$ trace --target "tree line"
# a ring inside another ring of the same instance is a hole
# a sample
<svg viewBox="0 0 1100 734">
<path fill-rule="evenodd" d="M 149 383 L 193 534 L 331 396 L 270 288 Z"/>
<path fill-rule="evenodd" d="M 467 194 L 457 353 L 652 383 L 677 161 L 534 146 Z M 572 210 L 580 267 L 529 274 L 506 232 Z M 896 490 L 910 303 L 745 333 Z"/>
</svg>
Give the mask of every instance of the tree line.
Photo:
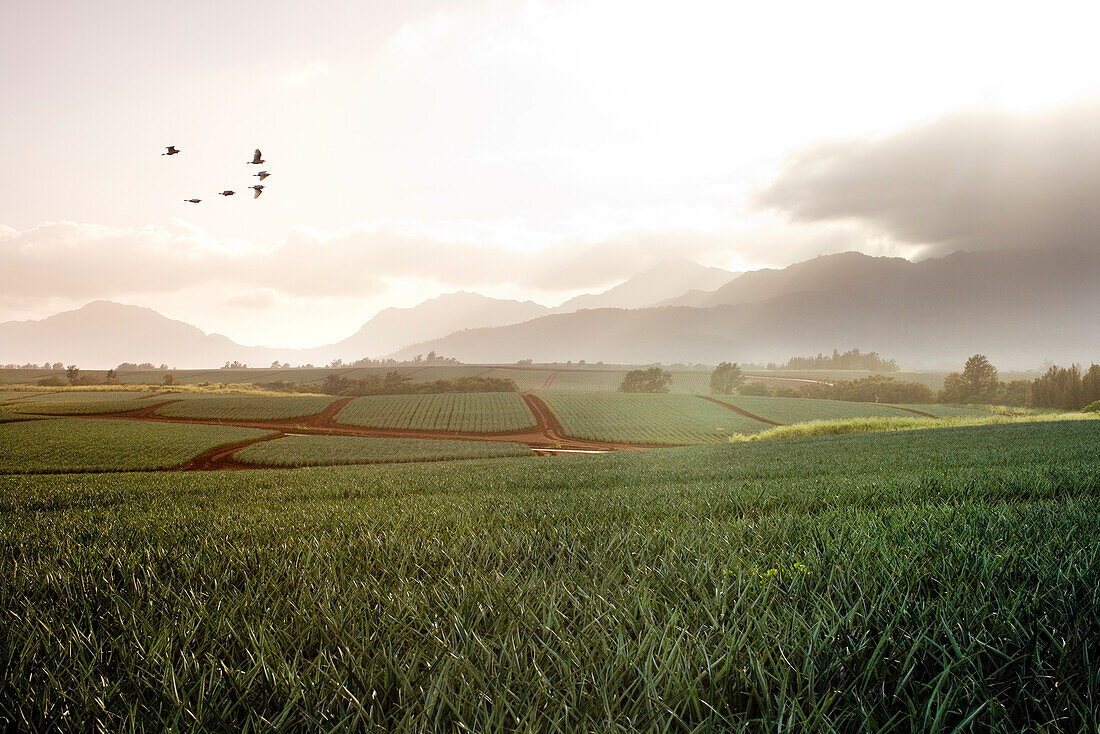
<svg viewBox="0 0 1100 734">
<path fill-rule="evenodd" d="M 820 353 L 816 356 L 800 357 L 792 357 L 786 364 L 779 367 L 781 369 L 830 369 L 853 370 L 866 370 L 874 372 L 895 372 L 899 370 L 896 360 L 884 358 L 876 352 L 862 353 L 858 348 L 854 348 L 841 354 L 835 348 L 830 356 Z"/>
<path fill-rule="evenodd" d="M 1067 367 L 1051 366 L 1044 375 L 1033 380 L 1022 379 L 1002 382 L 996 369 L 983 354 L 975 354 L 966 361 L 961 372 L 952 372 L 945 377 L 943 387 L 937 392 L 922 383 L 901 380 L 877 373 L 860 379 L 805 383 L 794 387 L 776 385 L 760 380 L 748 381 L 738 363 L 722 362 L 710 375 L 711 393 L 785 397 L 800 397 L 858 402 L 905 404 L 941 403 L 954 404 L 983 404 L 1068 410 L 1094 409 L 1100 411 L 1100 365 L 1093 364 L 1084 372 L 1077 364 Z M 664 393 L 671 391 L 672 377 L 670 371 L 654 366 L 627 372 L 619 388 L 621 392 Z"/>
</svg>

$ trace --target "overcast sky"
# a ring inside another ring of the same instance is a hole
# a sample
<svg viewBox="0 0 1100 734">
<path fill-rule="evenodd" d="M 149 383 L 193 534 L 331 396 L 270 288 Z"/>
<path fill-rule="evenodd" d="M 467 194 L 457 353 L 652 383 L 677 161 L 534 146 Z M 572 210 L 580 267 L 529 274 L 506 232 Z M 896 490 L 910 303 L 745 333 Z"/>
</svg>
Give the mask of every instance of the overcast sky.
<svg viewBox="0 0 1100 734">
<path fill-rule="evenodd" d="M 362 2 L 67 2 L 4 0 L 0 19 L 0 320 L 37 318 L 99 298 L 139 304 L 249 344 L 308 346 L 344 338 L 385 305 L 407 306 L 442 292 L 463 289 L 554 304 L 580 292 L 603 289 L 671 254 L 730 269 L 775 266 L 846 249 L 916 258 L 958 249 L 1095 243 L 1100 220 L 1095 203 L 1100 177 L 1100 67 L 1095 56 L 1095 21 L 1077 5 L 919 3 L 543 2 Z M 261 198 L 252 200 L 249 156 L 261 146 L 271 175 Z M 161 157 L 166 144 L 184 152 Z"/>
</svg>

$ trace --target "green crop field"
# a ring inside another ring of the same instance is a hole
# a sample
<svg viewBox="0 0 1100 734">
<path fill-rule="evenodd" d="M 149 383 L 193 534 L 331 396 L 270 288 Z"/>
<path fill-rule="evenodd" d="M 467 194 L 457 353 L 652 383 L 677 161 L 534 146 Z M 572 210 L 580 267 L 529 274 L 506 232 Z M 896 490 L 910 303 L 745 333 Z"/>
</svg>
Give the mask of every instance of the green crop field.
<svg viewBox="0 0 1100 734">
<path fill-rule="evenodd" d="M 746 417 L 693 395 L 661 394 L 557 394 L 548 392 L 539 394 L 560 422 L 567 436 L 581 439 L 650 444 L 697 444 L 725 440 L 736 433 L 752 433 L 770 428 L 767 424 Z"/>
<path fill-rule="evenodd" d="M 12 402 L 21 400 L 38 395 L 43 393 L 36 391 L 14 390 L 0 390 L 0 405 L 4 405 Z"/>
<path fill-rule="evenodd" d="M 728 395 L 711 395 L 710 397 L 771 421 L 787 425 L 797 423 L 816 420 L 831 420 L 851 418 L 880 416 L 889 417 L 910 417 L 914 414 L 889 406 L 872 403 L 864 403 L 802 398 L 783 398 L 756 396 Z"/>
<path fill-rule="evenodd" d="M 591 370 L 587 371 L 566 369 L 556 375 L 547 390 L 557 392 L 616 392 L 626 374 L 624 370 Z M 697 394 L 709 392 L 710 372 L 672 372 L 671 393 Z M 522 389 L 539 389 L 546 378 L 538 384 Z"/>
<path fill-rule="evenodd" d="M 512 379 L 520 390 L 534 390 L 542 387 L 555 372 L 554 370 L 520 369 L 497 368 L 491 369 L 484 373 L 484 377 Z"/>
<path fill-rule="evenodd" d="M 199 454 L 220 445 L 267 435 L 263 430 L 215 426 L 156 423 L 141 421 L 60 418 L 0 424 L 0 474 L 27 473 L 146 470 L 168 468 L 179 465 Z"/>
<path fill-rule="evenodd" d="M 670 391 L 674 393 L 697 394 L 707 394 L 710 390 L 710 372 L 671 372 L 672 380 Z"/>
<path fill-rule="evenodd" d="M 471 377 L 484 372 L 490 368 L 477 365 L 438 365 L 440 366 L 414 367 L 406 367 L 400 371 L 410 375 L 413 382 L 429 382 L 444 379 L 454 379 L 460 377 Z"/>
<path fill-rule="evenodd" d="M 548 389 L 557 392 L 613 392 L 618 390 L 626 371 L 571 371 L 567 370 L 561 372 L 556 376 Z"/>
<path fill-rule="evenodd" d="M 75 415 L 125 412 L 153 406 L 163 401 L 159 398 L 152 398 L 154 392 L 126 391 L 64 391 L 60 392 L 43 392 L 7 404 L 4 408 L 15 412 L 48 415 Z M 164 396 L 163 400 L 170 399 Z"/>
<path fill-rule="evenodd" d="M 990 415 L 990 410 L 979 407 L 949 405 L 927 404 L 897 404 L 897 407 L 908 409 L 930 414 L 939 418 L 946 417 L 977 417 Z"/>
<path fill-rule="evenodd" d="M 273 420 L 306 417 L 322 412 L 336 398 L 329 396 L 282 396 L 274 397 L 252 396 L 201 396 L 166 405 L 156 412 L 161 416 L 201 419 L 234 420 Z"/>
<path fill-rule="evenodd" d="M 235 459 L 244 463 L 273 466 L 313 466 L 380 463 L 393 463 L 532 455 L 530 450 L 526 445 L 507 442 L 388 438 L 366 438 L 342 436 L 289 436 L 275 440 L 254 444 L 234 454 Z"/>
<path fill-rule="evenodd" d="M 26 414 L 6 412 L 0 409 L 0 422 L 5 422 L 27 420 L 33 420 L 38 418 L 41 416 L 35 416 Z"/>
<path fill-rule="evenodd" d="M 445 394 L 368 396 L 355 398 L 336 415 L 336 422 L 352 425 L 377 428 L 453 431 L 486 433 L 516 431 L 536 427 L 536 421 L 522 398 L 516 393 L 451 393 Z"/>
<path fill-rule="evenodd" d="M 593 456 L 283 470 L 0 478 L 0 593 L 5 622 L 0 627 L 0 728 L 23 730 L 89 730 L 646 731 L 1095 731 L 1100 723 L 1096 652 L 1100 647 L 1100 453 L 1100 423 L 1081 421 L 812 438 Z"/>
</svg>

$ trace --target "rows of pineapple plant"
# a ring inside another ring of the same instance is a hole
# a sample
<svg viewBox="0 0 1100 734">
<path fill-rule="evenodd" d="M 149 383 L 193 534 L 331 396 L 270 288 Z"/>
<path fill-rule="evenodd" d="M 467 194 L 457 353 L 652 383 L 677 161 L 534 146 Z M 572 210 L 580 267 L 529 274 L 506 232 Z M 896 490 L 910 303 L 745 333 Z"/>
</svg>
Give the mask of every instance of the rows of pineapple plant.
<svg viewBox="0 0 1100 734">
<path fill-rule="evenodd" d="M 708 393 L 710 389 L 710 372 L 671 372 L 672 380 L 670 387 L 670 391 L 674 393 L 697 394 L 701 394 Z"/>
<path fill-rule="evenodd" d="M 598 370 L 587 371 L 565 370 L 556 375 L 549 389 L 558 392 L 615 392 L 625 376 L 626 371 Z"/>
<path fill-rule="evenodd" d="M 753 433 L 769 428 L 768 424 L 746 417 L 693 395 L 610 393 L 578 394 L 546 392 L 539 394 L 558 420 L 567 436 L 582 439 L 615 442 L 653 444 L 698 444 L 727 440 L 731 435 Z"/>
<path fill-rule="evenodd" d="M 555 374 L 555 370 L 521 369 L 494 368 L 482 373 L 483 377 L 512 379 L 520 390 L 534 390 L 542 387 L 551 376 Z"/>
<path fill-rule="evenodd" d="M 850 402 L 820 399 L 733 395 L 710 395 L 710 397 L 773 422 L 787 425 L 816 420 L 833 420 L 866 417 L 913 417 L 914 414 L 890 406 L 873 403 Z"/>
<path fill-rule="evenodd" d="M 5 405 L 5 409 L 15 412 L 45 415 L 79 415 L 126 412 L 151 407 L 170 398 L 157 395 L 153 392 L 128 390 L 80 391 L 67 390 L 56 392 L 42 392 L 15 400 Z"/>
<path fill-rule="evenodd" d="M 218 446 L 270 435 L 262 430 L 209 425 L 157 423 L 143 421 L 59 418 L 55 419 L 0 423 L 0 474 L 146 470 L 171 468 Z"/>
<path fill-rule="evenodd" d="M 0 495 L 0 600 L 6 616 L 0 628 L 0 728 L 29 730 L 194 730 L 561 731 L 1095 731 L 1098 725 L 1097 662 L 1100 628 L 1095 582 L 1100 575 L 1100 424 L 1075 422 L 813 438 L 790 443 L 739 444 L 526 461 L 325 468 L 307 470 L 4 478 Z"/>
<path fill-rule="evenodd" d="M 158 415 L 169 417 L 222 420 L 273 420 L 299 418 L 314 415 L 323 411 L 335 398 L 331 396 L 297 395 L 268 397 L 263 396 L 203 396 L 191 397 L 163 406 L 156 411 Z"/>
<path fill-rule="evenodd" d="M 389 438 L 368 438 L 341 436 L 287 436 L 279 439 L 254 444 L 234 454 L 233 458 L 243 463 L 272 466 L 311 466 L 431 461 L 478 458 L 494 458 L 531 455 L 528 446 L 511 442 Z"/>
<path fill-rule="evenodd" d="M 929 414 L 938 418 L 955 417 L 978 417 L 990 415 L 990 410 L 975 406 L 929 404 L 897 404 L 898 408 L 907 409 Z"/>
<path fill-rule="evenodd" d="M 433 430 L 489 433 L 518 431 L 536 427 L 536 420 L 523 400 L 517 393 L 447 393 L 433 394 L 367 396 L 353 399 L 336 416 L 336 422 L 352 425 L 377 428 L 420 430 Z"/>
</svg>

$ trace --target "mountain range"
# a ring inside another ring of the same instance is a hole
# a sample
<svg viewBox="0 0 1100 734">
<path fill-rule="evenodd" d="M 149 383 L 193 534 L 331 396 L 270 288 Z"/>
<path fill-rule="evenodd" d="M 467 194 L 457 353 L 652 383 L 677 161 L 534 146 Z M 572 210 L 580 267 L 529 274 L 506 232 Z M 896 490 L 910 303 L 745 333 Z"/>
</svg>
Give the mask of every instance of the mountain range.
<svg viewBox="0 0 1100 734">
<path fill-rule="evenodd" d="M 675 258 L 664 261 L 601 293 L 578 296 L 553 309 L 531 301 L 499 299 L 465 291 L 443 294 L 410 308 L 386 308 L 375 315 L 354 334 L 336 343 L 303 349 L 272 348 L 241 345 L 220 334 L 207 334 L 191 325 L 162 316 L 151 309 L 96 300 L 79 309 L 57 314 L 41 320 L 0 323 L 0 363 L 40 363 L 45 359 L 102 368 L 112 367 L 124 361 L 162 363 L 183 368 L 216 366 L 231 360 L 258 366 L 279 362 L 326 364 L 337 358 L 350 361 L 366 356 L 383 357 L 398 350 L 465 329 L 510 325 L 554 313 L 571 312 L 581 308 L 608 307 L 629 308 L 656 303 L 692 288 L 714 288 L 737 275 L 721 269 L 705 267 L 687 259 Z"/>
<path fill-rule="evenodd" d="M 918 262 L 850 252 L 820 257 L 781 269 L 748 271 L 713 291 L 694 290 L 656 307 L 629 310 L 605 309 L 547 316 L 516 325 L 463 331 L 395 353 L 400 358 L 414 352 L 433 350 L 466 361 L 509 362 L 525 357 L 540 361 L 580 359 L 639 364 L 652 362 L 785 361 L 790 357 L 853 347 L 877 351 L 911 368 L 956 368 L 971 354 L 980 352 L 1006 367 L 1033 368 L 1048 360 L 1064 363 L 1100 359 L 1100 289 L 1100 255 L 1079 248 L 954 254 Z"/>
<path fill-rule="evenodd" d="M 342 342 L 308 349 L 280 349 L 244 346 L 144 308 L 99 301 L 37 321 L 0 323 L 0 363 L 62 361 L 90 368 L 114 366 L 123 361 L 165 363 L 179 367 L 213 367 L 234 359 L 257 366 L 277 361 L 305 364 L 391 355 L 401 359 L 432 351 L 468 362 L 563 361 L 568 359 L 643 364 L 652 362 L 785 361 L 788 357 L 853 347 L 877 351 L 911 368 L 956 368 L 969 355 L 979 351 L 1004 367 L 1034 368 L 1048 359 L 1062 363 L 1100 359 L 1100 288 L 1100 255 L 1079 248 L 954 254 L 918 262 L 850 252 L 819 257 L 784 268 L 735 274 L 676 259 L 656 266 L 603 293 L 577 297 L 554 309 L 529 301 L 494 299 L 468 292 L 446 294 L 409 309 L 385 309 Z"/>
</svg>

